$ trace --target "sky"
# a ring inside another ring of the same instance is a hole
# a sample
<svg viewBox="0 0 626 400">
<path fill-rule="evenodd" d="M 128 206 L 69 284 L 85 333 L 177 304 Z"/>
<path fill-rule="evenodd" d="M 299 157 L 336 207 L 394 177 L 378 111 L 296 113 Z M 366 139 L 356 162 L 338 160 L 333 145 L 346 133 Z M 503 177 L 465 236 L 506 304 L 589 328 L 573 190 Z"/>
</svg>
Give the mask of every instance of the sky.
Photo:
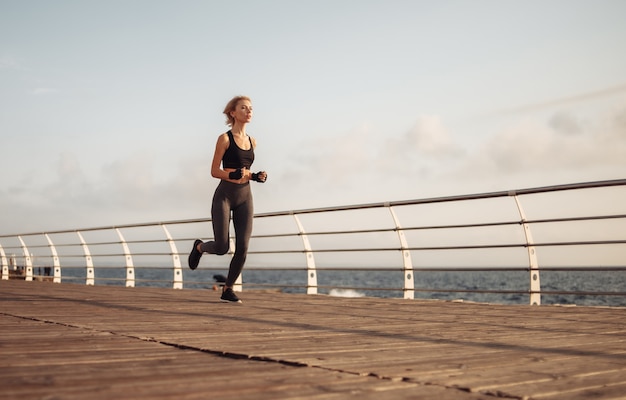
<svg viewBox="0 0 626 400">
<path fill-rule="evenodd" d="M 258 141 L 253 169 L 268 171 L 268 182 L 253 185 L 256 213 L 456 195 L 601 180 L 626 178 L 626 4 L 623 0 L 469 1 L 333 0 L 299 1 L 281 0 L 201 1 L 179 0 L 70 1 L 0 0 L 0 235 L 209 217 L 211 196 L 218 182 L 209 175 L 216 137 L 227 130 L 222 109 L 234 95 L 251 96 L 255 114 L 246 131 Z"/>
</svg>

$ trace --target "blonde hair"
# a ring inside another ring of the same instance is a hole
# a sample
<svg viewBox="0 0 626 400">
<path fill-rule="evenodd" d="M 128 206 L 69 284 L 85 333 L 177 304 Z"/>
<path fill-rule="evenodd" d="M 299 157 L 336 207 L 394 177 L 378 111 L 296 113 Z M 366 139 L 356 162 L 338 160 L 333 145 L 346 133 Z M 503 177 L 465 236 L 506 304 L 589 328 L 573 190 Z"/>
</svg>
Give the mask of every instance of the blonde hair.
<svg viewBox="0 0 626 400">
<path fill-rule="evenodd" d="M 239 101 L 244 100 L 251 101 L 250 97 L 244 96 L 236 96 L 230 100 L 225 107 L 223 112 L 226 116 L 226 124 L 232 127 L 233 126 L 235 121 L 234 117 L 231 116 L 230 113 L 236 110 L 237 105 Z"/>
</svg>

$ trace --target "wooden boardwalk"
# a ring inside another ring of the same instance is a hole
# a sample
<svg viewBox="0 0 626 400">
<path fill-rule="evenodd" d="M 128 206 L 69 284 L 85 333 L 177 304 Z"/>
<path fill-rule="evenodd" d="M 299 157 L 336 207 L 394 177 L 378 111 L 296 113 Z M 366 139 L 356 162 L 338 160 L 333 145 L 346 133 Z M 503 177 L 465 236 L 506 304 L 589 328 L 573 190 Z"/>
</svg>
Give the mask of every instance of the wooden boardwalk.
<svg viewBox="0 0 626 400">
<path fill-rule="evenodd" d="M 626 308 L 512 306 L 396 299 L 346 298 L 258 292 L 242 292 L 243 305 L 220 304 L 217 293 L 209 290 L 183 290 L 59 284 L 44 282 L 0 281 L 0 399 L 438 399 L 626 399 Z"/>
</svg>

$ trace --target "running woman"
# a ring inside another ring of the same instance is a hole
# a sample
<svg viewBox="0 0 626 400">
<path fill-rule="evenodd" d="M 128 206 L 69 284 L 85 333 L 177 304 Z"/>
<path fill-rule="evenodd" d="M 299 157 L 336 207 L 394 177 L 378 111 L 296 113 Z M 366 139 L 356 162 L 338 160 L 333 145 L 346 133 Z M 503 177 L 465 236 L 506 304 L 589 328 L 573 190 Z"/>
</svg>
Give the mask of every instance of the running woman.
<svg viewBox="0 0 626 400">
<path fill-rule="evenodd" d="M 242 303 L 233 290 L 233 285 L 242 272 L 247 255 L 249 241 L 252 232 L 253 218 L 253 201 L 249 181 L 264 183 L 268 176 L 264 170 L 253 174 L 250 169 L 254 160 L 255 139 L 246 133 L 246 128 L 253 115 L 251 100 L 245 96 L 237 96 L 229 101 L 223 112 L 231 129 L 218 137 L 211 166 L 211 175 L 220 180 L 213 197 L 211 210 L 214 240 L 206 242 L 196 239 L 188 259 L 189 267 L 193 270 L 197 269 L 202 253 L 225 255 L 229 249 L 229 229 L 231 214 L 235 232 L 235 251 L 230 263 L 229 271 L 221 295 L 221 302 Z"/>
</svg>

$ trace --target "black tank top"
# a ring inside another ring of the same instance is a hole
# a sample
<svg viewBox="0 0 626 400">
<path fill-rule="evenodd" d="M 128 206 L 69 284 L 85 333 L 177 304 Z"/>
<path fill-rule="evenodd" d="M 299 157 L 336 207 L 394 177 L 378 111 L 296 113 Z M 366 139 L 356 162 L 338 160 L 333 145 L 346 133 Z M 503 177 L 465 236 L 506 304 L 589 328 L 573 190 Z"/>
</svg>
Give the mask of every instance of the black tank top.
<svg viewBox="0 0 626 400">
<path fill-rule="evenodd" d="M 243 168 L 250 169 L 251 166 L 254 160 L 254 151 L 251 139 L 249 136 L 250 144 L 250 150 L 242 150 L 236 143 L 231 130 L 227 131 L 230 143 L 228 148 L 224 154 L 222 160 L 223 167 L 236 169 Z"/>
</svg>

